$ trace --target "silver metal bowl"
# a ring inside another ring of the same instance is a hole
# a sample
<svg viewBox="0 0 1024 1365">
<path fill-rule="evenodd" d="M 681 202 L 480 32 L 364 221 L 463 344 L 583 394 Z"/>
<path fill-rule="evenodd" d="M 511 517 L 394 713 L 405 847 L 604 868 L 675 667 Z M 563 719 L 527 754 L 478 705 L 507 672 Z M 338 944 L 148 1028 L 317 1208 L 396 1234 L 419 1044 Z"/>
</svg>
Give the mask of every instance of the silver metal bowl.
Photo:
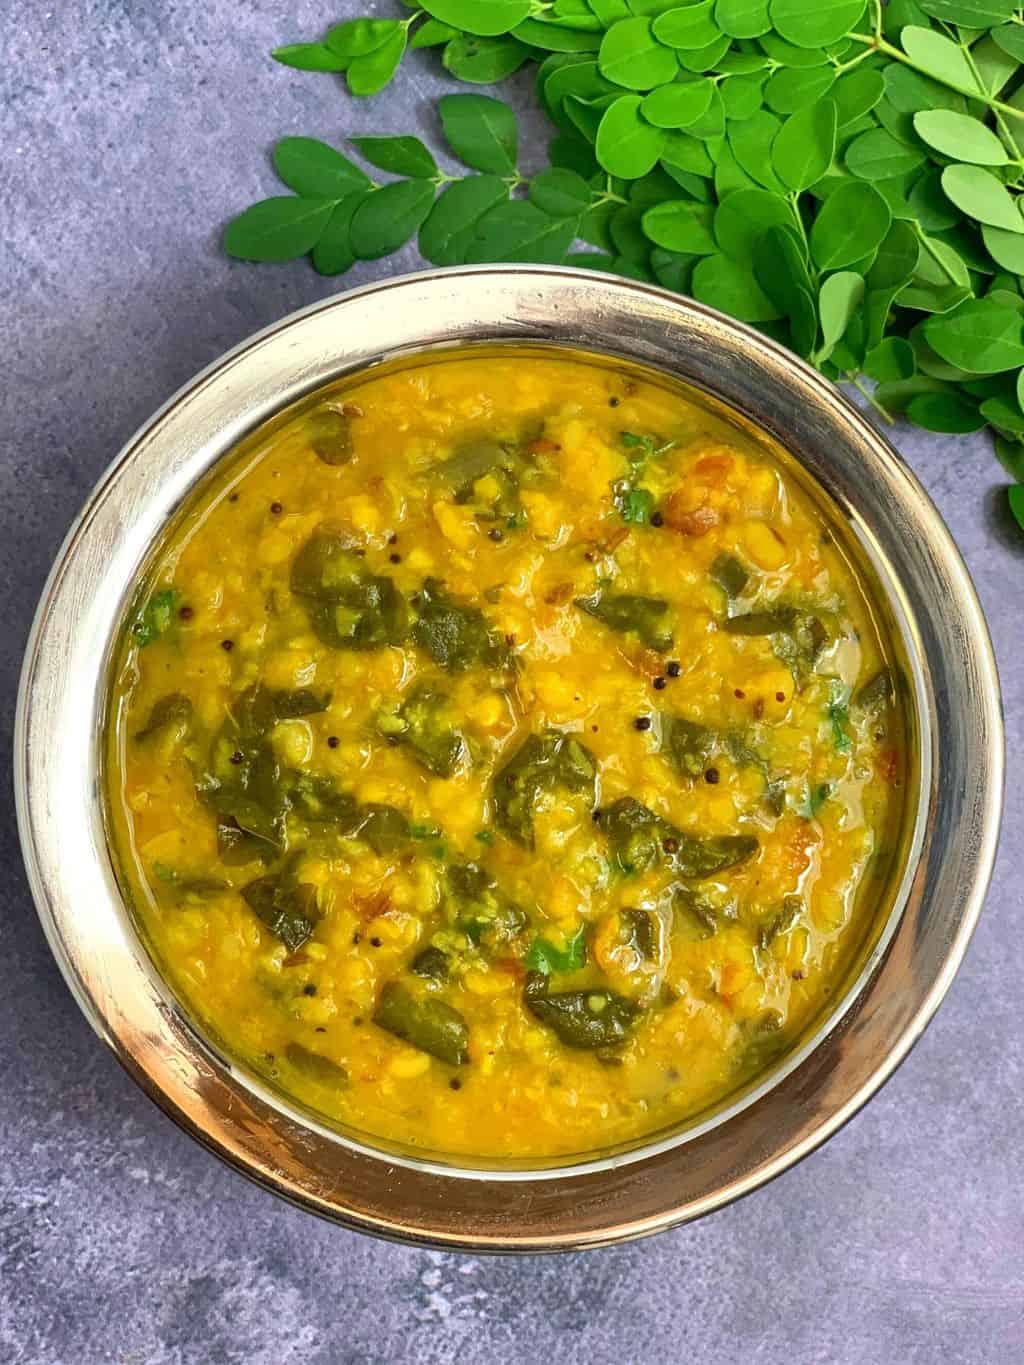
<svg viewBox="0 0 1024 1365">
<path fill-rule="evenodd" d="M 779 346 L 707 308 L 655 288 L 564 268 L 513 266 L 429 273 L 376 284 L 304 310 L 242 344 L 187 385 L 131 440 L 101 479 L 57 556 L 29 640 L 16 719 L 15 776 L 19 825 L 32 893 L 54 954 L 86 1017 L 145 1091 L 187 1131 L 236 1168 L 287 1199 L 349 1226 L 395 1238 L 482 1250 L 537 1251 L 606 1244 L 664 1229 L 715 1209 L 783 1171 L 836 1131 L 889 1076 L 919 1037 L 951 983 L 978 916 L 995 855 L 1003 786 L 1003 739 L 996 669 L 985 622 L 965 567 L 934 506 L 887 442 L 826 380 Z M 238 441 L 283 408 L 338 377 L 406 354 L 478 343 L 535 344 L 593 351 L 685 381 L 782 443 L 832 498 L 847 538 L 870 569 L 901 648 L 916 758 L 899 879 L 857 969 L 826 1018 L 760 1083 L 707 1119 L 618 1154 L 542 1169 L 450 1165 L 397 1152 L 324 1125 L 277 1094 L 202 1035 L 156 970 L 120 893 L 105 834 L 101 762 L 110 662 L 128 601 L 155 543 L 196 484 Z"/>
</svg>

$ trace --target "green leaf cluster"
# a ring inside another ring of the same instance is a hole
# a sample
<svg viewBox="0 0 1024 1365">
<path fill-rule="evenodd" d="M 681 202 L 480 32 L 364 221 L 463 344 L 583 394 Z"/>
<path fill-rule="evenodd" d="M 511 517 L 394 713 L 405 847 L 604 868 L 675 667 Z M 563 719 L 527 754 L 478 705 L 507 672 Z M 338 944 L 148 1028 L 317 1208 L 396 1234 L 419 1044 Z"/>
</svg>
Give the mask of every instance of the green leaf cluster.
<svg viewBox="0 0 1024 1365">
<path fill-rule="evenodd" d="M 998 453 L 1016 484 L 1024 468 L 1024 10 L 1012 0 L 567 0 L 408 0 L 406 18 L 349 20 L 330 29 L 322 40 L 276 49 L 275 59 L 298 69 L 341 73 L 353 95 L 371 95 L 387 85 L 407 48 L 439 48 L 444 69 L 464 83 L 494 83 L 532 64 L 538 101 L 555 126 L 547 167 L 528 179 L 518 169 L 515 117 L 507 104 L 482 94 L 445 95 L 438 106 L 444 141 L 470 174 L 449 174 L 416 136 L 359 138 L 353 144 L 369 164 L 397 178 L 378 184 L 339 151 L 309 138 L 286 138 L 275 150 L 274 165 L 292 194 L 255 203 L 228 226 L 224 244 L 232 256 L 276 262 L 310 254 L 315 268 L 329 275 L 397 250 L 417 234 L 420 252 L 435 265 L 525 260 L 586 266 L 691 294 L 790 347 L 832 379 L 853 383 L 881 415 L 953 435 L 991 427 Z M 642 522 L 651 511 L 626 488 L 622 515 Z M 1009 502 L 1020 521 L 1024 494 L 1018 489 Z"/>
</svg>

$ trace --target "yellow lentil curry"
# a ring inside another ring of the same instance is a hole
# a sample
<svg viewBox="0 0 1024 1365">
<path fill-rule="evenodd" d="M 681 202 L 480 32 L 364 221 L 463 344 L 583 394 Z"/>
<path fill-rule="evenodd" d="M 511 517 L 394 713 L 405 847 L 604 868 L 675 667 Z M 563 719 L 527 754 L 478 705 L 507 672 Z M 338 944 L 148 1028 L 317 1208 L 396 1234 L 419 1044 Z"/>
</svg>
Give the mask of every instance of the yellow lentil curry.
<svg viewBox="0 0 1024 1365">
<path fill-rule="evenodd" d="M 508 353 L 437 359 L 325 391 L 249 441 L 245 453 L 203 491 L 161 551 L 127 627 L 113 698 L 107 774 L 114 843 L 144 931 L 184 1001 L 226 1045 L 286 1092 L 334 1121 L 393 1143 L 452 1154 L 539 1159 L 627 1143 L 706 1110 L 752 1077 L 818 1016 L 876 913 L 902 805 L 904 752 L 887 655 L 864 590 L 813 498 L 761 444 L 661 382 L 582 359 Z"/>
</svg>

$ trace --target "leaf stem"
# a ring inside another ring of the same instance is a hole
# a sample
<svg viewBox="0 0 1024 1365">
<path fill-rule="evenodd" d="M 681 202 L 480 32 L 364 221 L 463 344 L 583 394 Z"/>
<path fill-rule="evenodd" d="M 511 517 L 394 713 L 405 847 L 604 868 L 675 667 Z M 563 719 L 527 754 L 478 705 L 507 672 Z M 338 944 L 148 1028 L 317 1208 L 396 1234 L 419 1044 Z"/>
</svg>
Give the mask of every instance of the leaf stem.
<svg viewBox="0 0 1024 1365">
<path fill-rule="evenodd" d="M 848 374 L 844 377 L 878 413 L 887 424 L 892 425 L 896 418 L 877 400 L 872 392 L 865 387 L 859 375 Z"/>
<path fill-rule="evenodd" d="M 1019 118 L 1024 118 L 1024 110 L 1020 110 L 1005 102 L 998 100 L 979 90 L 968 90 L 935 76 L 931 71 L 912 60 L 908 55 L 885 39 L 866 34 L 854 32 L 847 35 L 851 40 L 866 45 L 872 50 L 883 54 L 903 64 L 934 81 L 978 101 L 994 111 L 998 111 Z"/>
</svg>

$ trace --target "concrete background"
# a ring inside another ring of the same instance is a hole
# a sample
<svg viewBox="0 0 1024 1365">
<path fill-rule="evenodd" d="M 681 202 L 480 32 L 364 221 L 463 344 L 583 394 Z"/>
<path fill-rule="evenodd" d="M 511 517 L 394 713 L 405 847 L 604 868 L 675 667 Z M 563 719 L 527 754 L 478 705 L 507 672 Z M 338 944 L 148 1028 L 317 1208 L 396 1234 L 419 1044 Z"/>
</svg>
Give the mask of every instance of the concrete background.
<svg viewBox="0 0 1024 1365">
<path fill-rule="evenodd" d="M 988 609 L 1005 687 L 1011 782 L 997 876 L 969 956 L 935 1024 L 891 1084 L 826 1148 L 768 1188 L 704 1222 L 644 1244 L 558 1259 L 480 1259 L 399 1248 L 339 1231 L 279 1203 L 218 1164 L 153 1108 L 91 1035 L 49 957 L 24 882 L 9 799 L 0 820 L 0 956 L 0 1359 L 13 1365 L 293 1365 L 554 1361 L 559 1365 L 644 1365 L 671 1361 L 979 1365 L 1024 1361 L 1024 1180 L 1021 1151 L 1024 803 L 1013 760 L 1024 744 L 1023 540 L 1000 515 L 1002 474 L 983 439 L 942 439 L 898 429 L 895 439 L 947 516 Z M 6 1 L 0 42 L 3 350 L 0 354 L 0 574 L 7 625 L 0 639 L 3 763 L 8 768 L 16 677 L 33 606 L 63 533 L 100 472 L 139 423 L 194 372 L 252 331 L 340 287 L 304 266 L 256 267 L 228 262 L 216 245 L 222 221 L 276 186 L 266 153 L 278 135 L 418 131 L 433 138 L 438 59 L 427 52 L 408 59 L 398 84 L 371 102 L 350 101 L 329 77 L 286 71 L 265 57 L 272 45 L 318 35 L 328 22 L 374 10 L 353 0 L 50 0 L 22 6 Z M 397 259 L 357 268 L 352 283 L 416 266 L 413 248 Z"/>
</svg>

